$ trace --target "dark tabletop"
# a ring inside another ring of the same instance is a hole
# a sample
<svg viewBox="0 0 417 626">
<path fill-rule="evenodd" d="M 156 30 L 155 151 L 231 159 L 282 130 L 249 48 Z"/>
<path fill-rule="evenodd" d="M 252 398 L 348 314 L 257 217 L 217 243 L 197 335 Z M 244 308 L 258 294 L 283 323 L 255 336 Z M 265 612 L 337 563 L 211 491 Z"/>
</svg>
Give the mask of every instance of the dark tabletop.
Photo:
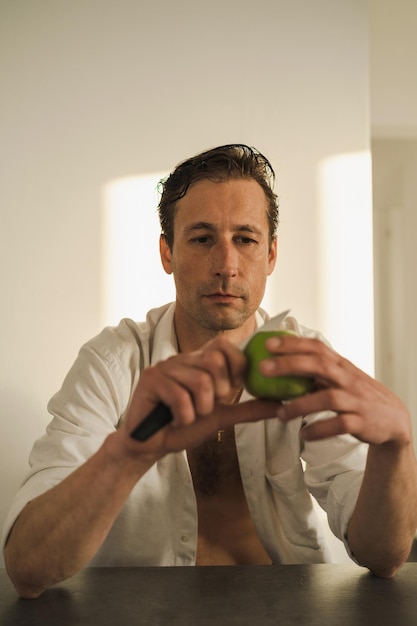
<svg viewBox="0 0 417 626">
<path fill-rule="evenodd" d="M 363 569 L 354 565 L 312 565 L 148 568 L 102 568 L 87 569 L 67 581 L 52 588 L 35 600 L 19 599 L 4 570 L 0 570 L 0 626 L 79 626 L 184 625 L 197 626 L 201 624 L 252 626 L 277 625 L 284 626 L 301 625 L 318 626 L 417 626 L 417 563 L 407 563 L 395 578 L 390 580 L 378 579 Z"/>
</svg>

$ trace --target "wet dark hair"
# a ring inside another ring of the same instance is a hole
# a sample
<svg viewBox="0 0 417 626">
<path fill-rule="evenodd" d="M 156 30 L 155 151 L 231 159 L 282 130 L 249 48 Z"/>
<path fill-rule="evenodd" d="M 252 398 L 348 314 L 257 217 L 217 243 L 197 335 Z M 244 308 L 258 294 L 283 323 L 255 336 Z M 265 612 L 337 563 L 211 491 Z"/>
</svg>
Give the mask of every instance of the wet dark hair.
<svg viewBox="0 0 417 626">
<path fill-rule="evenodd" d="M 160 181 L 158 188 L 161 194 L 158 210 L 162 233 L 165 237 L 169 247 L 172 249 L 174 237 L 174 222 L 176 202 L 185 196 L 191 185 L 202 180 L 209 180 L 215 182 L 223 182 L 234 179 L 252 179 L 259 183 L 265 194 L 268 206 L 267 213 L 270 243 L 271 244 L 276 235 L 279 218 L 277 196 L 273 190 L 275 179 L 275 173 L 268 159 L 255 149 L 243 144 L 229 144 L 205 151 L 180 163 L 166 178 Z"/>
</svg>

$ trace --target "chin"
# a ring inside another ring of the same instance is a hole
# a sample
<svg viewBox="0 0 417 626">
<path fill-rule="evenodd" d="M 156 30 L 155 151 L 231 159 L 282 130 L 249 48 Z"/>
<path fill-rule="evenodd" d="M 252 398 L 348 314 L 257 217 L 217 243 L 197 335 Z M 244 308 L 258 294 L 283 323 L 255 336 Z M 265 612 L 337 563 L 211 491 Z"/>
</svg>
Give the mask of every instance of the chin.
<svg viewBox="0 0 417 626">
<path fill-rule="evenodd" d="M 220 314 L 204 315 L 204 319 L 199 319 L 202 326 L 208 329 L 219 332 L 233 330 L 241 327 L 247 320 L 251 314 L 236 313 L 226 312 L 226 311 Z"/>
</svg>

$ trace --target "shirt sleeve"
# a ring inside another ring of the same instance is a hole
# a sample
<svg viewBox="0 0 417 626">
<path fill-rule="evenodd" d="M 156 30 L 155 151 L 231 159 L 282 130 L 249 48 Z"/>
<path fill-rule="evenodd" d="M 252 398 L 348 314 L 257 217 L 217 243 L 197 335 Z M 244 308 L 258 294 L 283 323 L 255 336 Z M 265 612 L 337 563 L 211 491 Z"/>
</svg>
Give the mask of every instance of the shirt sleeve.
<svg viewBox="0 0 417 626">
<path fill-rule="evenodd" d="M 108 435 L 116 429 L 129 401 L 134 383 L 134 373 L 137 372 L 138 344 L 133 342 L 135 349 L 121 342 L 119 348 L 113 349 L 117 344 L 114 335 L 116 331 L 110 328 L 104 330 L 100 335 L 82 347 L 76 360 L 68 373 L 60 390 L 53 396 L 48 404 L 48 410 L 52 417 L 44 435 L 34 443 L 29 459 L 30 469 L 16 495 L 3 527 L 2 540 L 4 545 L 15 521 L 27 503 L 59 483 L 96 452 Z"/>
<path fill-rule="evenodd" d="M 356 504 L 362 482 L 366 461 L 368 446 L 360 442 L 351 435 L 342 435 L 331 439 L 305 443 L 302 457 L 306 464 L 305 475 L 305 483 L 310 492 L 326 512 L 330 528 L 335 535 L 343 542 L 350 557 L 356 561 L 348 543 L 347 536 L 348 525 Z M 324 419 L 332 414 L 321 414 L 309 416 L 309 422 L 315 419 Z"/>
<path fill-rule="evenodd" d="M 305 474 L 305 483 L 310 492 L 316 499 L 322 508 L 326 511 L 329 525 L 333 533 L 343 542 L 350 557 L 356 561 L 347 541 L 347 533 L 348 525 L 357 501 L 365 468 L 368 446 L 350 435 L 344 435 L 330 439 L 304 443 L 302 457 L 306 465 Z M 288 317 L 285 321 L 289 329 L 294 330 L 305 337 L 318 338 L 326 345 L 331 348 L 329 341 L 320 333 L 301 325 L 292 317 Z M 306 416 L 303 423 L 308 423 L 333 416 L 333 412 L 327 411 Z"/>
</svg>

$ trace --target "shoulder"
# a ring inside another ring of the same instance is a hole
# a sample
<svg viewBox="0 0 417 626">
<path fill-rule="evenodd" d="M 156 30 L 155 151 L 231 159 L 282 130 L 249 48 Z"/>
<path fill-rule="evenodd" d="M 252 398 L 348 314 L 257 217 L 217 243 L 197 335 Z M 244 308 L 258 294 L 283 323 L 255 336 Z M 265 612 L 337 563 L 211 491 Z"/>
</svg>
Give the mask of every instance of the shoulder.
<svg viewBox="0 0 417 626">
<path fill-rule="evenodd" d="M 171 325 L 170 318 L 171 304 L 149 312 L 145 321 L 140 323 L 125 318 L 116 326 L 108 326 L 82 346 L 60 389 L 49 401 L 48 410 L 53 414 L 62 412 L 60 407 L 70 404 L 73 408 L 77 403 L 83 406 L 81 413 L 85 412 L 85 406 L 93 400 L 94 407 L 100 406 L 102 411 L 110 404 L 116 406 L 116 415 L 114 419 L 118 419 L 124 410 L 142 370 L 150 364 L 152 356 L 152 344 L 154 336 L 161 332 L 170 333 Z"/>
<path fill-rule="evenodd" d="M 149 360 L 150 356 L 150 350 L 157 328 L 162 327 L 159 332 L 165 333 L 170 336 L 171 334 L 173 315 L 173 309 L 174 305 L 171 303 L 158 308 L 150 310 L 147 315 L 145 321 L 139 322 L 133 320 L 129 318 L 124 318 L 115 326 L 107 326 L 98 334 L 83 345 L 79 353 L 87 352 L 96 354 L 106 361 L 112 361 L 115 359 L 122 361 L 130 360 L 133 354 L 141 353 L 145 356 L 145 360 Z"/>
</svg>

